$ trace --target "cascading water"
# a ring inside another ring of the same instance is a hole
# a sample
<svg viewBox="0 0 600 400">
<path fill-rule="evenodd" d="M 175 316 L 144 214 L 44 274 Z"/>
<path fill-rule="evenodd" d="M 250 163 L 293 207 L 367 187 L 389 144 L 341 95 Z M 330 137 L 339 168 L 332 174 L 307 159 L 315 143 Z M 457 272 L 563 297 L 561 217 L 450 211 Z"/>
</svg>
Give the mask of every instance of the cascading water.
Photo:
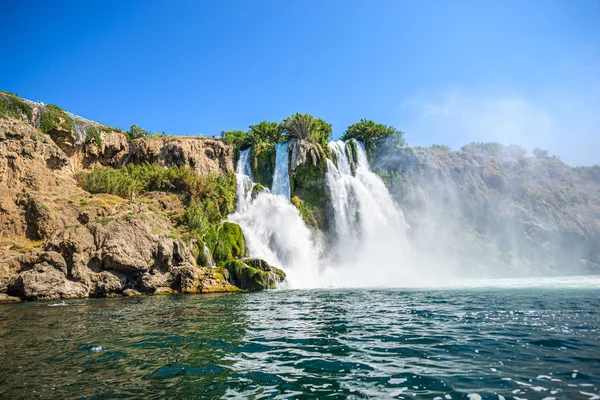
<svg viewBox="0 0 600 400">
<path fill-rule="evenodd" d="M 356 168 L 353 174 L 350 162 L 350 147 L 342 141 L 328 143 L 338 165 L 327 159 L 328 171 L 326 177 L 332 200 L 334 231 L 336 237 L 330 253 L 331 255 L 325 267 L 324 279 L 328 284 L 343 285 L 375 285 L 379 286 L 405 284 L 415 280 L 415 274 L 411 265 L 405 232 L 407 227 L 402 212 L 396 205 L 382 180 L 371 171 L 364 146 L 359 142 L 352 143 L 356 146 Z"/>
<path fill-rule="evenodd" d="M 253 183 L 250 165 L 250 148 L 241 152 L 236 171 L 238 186 L 238 210 L 228 218 L 242 227 L 251 256 L 261 258 L 287 272 L 290 287 L 345 286 L 371 286 L 410 285 L 419 282 L 415 280 L 417 276 L 411 263 L 405 233 L 407 227 L 401 210 L 396 206 L 382 180 L 370 170 L 364 146 L 359 141 L 352 144 L 356 146 L 356 157 L 350 157 L 346 142 L 330 142 L 329 147 L 336 161 L 327 160 L 328 171 L 326 178 L 332 201 L 332 236 L 325 256 L 318 256 L 321 252 L 312 232 L 304 223 L 298 211 L 289 201 L 289 185 L 287 143 L 278 143 L 273 186 L 273 193 L 263 192 L 253 199 L 251 195 Z"/>
<path fill-rule="evenodd" d="M 237 199 L 237 204 L 236 211 L 241 212 L 247 210 L 252 200 L 252 190 L 255 185 L 252 170 L 250 163 L 251 155 L 251 148 L 240 151 L 239 159 L 236 167 Z"/>
<path fill-rule="evenodd" d="M 284 142 L 276 143 L 276 162 L 271 192 L 276 195 L 284 195 L 289 201 L 291 197 L 290 192 L 289 169 L 289 163 L 288 146 L 289 142 Z"/>
<path fill-rule="evenodd" d="M 287 168 L 287 161 L 279 163 L 276 169 L 281 176 L 281 181 L 288 182 L 288 196 L 277 195 L 264 191 L 253 200 L 251 193 L 254 185 L 250 165 L 250 148 L 241 152 L 236 170 L 238 202 L 236 213 L 230 215 L 228 219 L 242 227 L 248 248 L 251 256 L 263 259 L 272 265 L 282 269 L 286 272 L 290 286 L 295 287 L 317 287 L 319 282 L 317 247 L 314 243 L 311 232 L 305 225 L 298 211 L 289 201 L 289 178 Z M 278 150 L 278 154 L 283 153 L 287 156 L 287 144 L 282 150 Z"/>
</svg>

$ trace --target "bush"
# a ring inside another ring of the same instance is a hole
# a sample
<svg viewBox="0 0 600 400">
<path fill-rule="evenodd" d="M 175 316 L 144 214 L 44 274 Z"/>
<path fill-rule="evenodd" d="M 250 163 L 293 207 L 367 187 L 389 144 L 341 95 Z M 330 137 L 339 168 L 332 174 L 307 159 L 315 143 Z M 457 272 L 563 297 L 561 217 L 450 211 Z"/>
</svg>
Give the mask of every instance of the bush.
<svg viewBox="0 0 600 400">
<path fill-rule="evenodd" d="M 227 143 L 233 145 L 237 149 L 244 149 L 250 147 L 254 144 L 254 137 L 247 132 L 240 130 L 232 130 L 228 131 L 221 131 L 221 138 Z"/>
<path fill-rule="evenodd" d="M 14 94 L 7 92 L 0 92 L 0 114 L 20 119 L 24 114 L 30 121 L 32 118 L 32 106 L 18 96 Z"/>
<path fill-rule="evenodd" d="M 45 133 L 55 130 L 59 129 L 70 132 L 73 131 L 73 122 L 72 118 L 68 115 L 66 111 L 55 105 L 49 104 L 44 106 L 41 110 L 40 123 L 40 130 Z"/>
<path fill-rule="evenodd" d="M 164 190 L 181 191 L 188 190 L 195 185 L 196 174 L 191 169 L 184 167 L 174 167 L 166 168 L 162 167 L 157 164 L 147 164 L 138 165 L 130 164 L 117 169 L 109 167 L 102 167 L 96 168 L 90 172 L 84 172 L 77 175 L 77 179 L 82 187 L 89 192 L 94 193 L 107 193 L 117 195 L 128 199 L 132 193 L 140 194 L 146 191 L 157 190 Z"/>
<path fill-rule="evenodd" d="M 371 120 L 362 119 L 359 122 L 349 126 L 342 136 L 342 140 L 346 141 L 347 140 L 354 139 L 363 142 L 367 148 L 377 145 L 379 141 L 385 140 L 388 145 L 392 145 L 395 147 L 400 147 L 405 144 L 404 133 L 394 127 L 381 124 L 378 124 Z"/>
<path fill-rule="evenodd" d="M 533 151 L 534 156 L 537 158 L 544 159 L 549 158 L 549 152 L 550 151 L 539 148 L 535 148 Z"/>
<path fill-rule="evenodd" d="M 249 128 L 249 134 L 253 136 L 255 143 L 260 141 L 261 142 L 278 143 L 282 138 L 283 128 L 281 124 L 275 122 L 263 121 L 258 124 L 252 125 Z"/>
<path fill-rule="evenodd" d="M 288 117 L 284 120 L 282 125 L 284 133 L 290 138 L 311 140 L 314 144 L 318 144 L 326 149 L 328 141 L 331 139 L 332 130 L 332 126 L 323 120 L 319 119 L 307 114 L 296 113 Z"/>
<path fill-rule="evenodd" d="M 86 130 L 86 143 L 91 143 L 91 141 L 95 141 L 99 148 L 102 144 L 101 135 L 99 130 L 94 126 L 88 126 Z"/>
<path fill-rule="evenodd" d="M 130 129 L 127 133 L 129 140 L 134 140 L 140 138 L 147 137 L 148 135 L 148 131 L 134 124 L 130 128 Z"/>
</svg>

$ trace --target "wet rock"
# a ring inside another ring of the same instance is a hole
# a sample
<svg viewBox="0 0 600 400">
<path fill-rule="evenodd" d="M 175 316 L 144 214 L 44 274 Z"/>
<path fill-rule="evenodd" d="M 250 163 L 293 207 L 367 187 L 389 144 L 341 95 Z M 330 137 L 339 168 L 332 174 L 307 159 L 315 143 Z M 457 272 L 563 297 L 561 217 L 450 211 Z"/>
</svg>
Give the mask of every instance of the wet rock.
<svg viewBox="0 0 600 400">
<path fill-rule="evenodd" d="M 10 296 L 6 294 L 0 293 L 0 304 L 7 303 L 16 303 L 21 302 L 21 299 L 19 297 L 11 296 Z"/>
<path fill-rule="evenodd" d="M 244 290 L 254 291 L 268 289 L 274 289 L 285 280 L 286 276 L 283 271 L 269 265 L 266 261 L 259 259 L 245 259 L 243 260 L 236 260 L 227 262 L 225 266 L 230 275 L 229 279 L 232 284 Z"/>
<path fill-rule="evenodd" d="M 9 284 L 8 294 L 28 300 L 54 300 L 59 299 L 82 298 L 88 297 L 88 288 L 80 283 L 69 281 L 64 274 L 46 263 L 38 264 L 32 269 L 22 272 L 13 283 Z"/>
</svg>

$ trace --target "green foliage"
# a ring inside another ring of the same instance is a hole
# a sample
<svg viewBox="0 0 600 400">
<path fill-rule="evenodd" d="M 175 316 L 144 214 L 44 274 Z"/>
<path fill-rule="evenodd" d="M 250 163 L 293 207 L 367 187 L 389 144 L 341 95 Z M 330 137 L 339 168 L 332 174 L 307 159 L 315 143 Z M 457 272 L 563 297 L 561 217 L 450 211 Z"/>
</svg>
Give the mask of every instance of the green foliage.
<svg viewBox="0 0 600 400">
<path fill-rule="evenodd" d="M 227 131 L 221 131 L 221 139 L 227 143 L 233 145 L 237 149 L 244 149 L 252 146 L 253 142 L 253 138 L 247 132 L 240 130 L 231 130 Z"/>
<path fill-rule="evenodd" d="M 223 131 L 221 133 L 221 138 L 226 142 L 234 146 L 236 149 L 241 150 L 263 143 L 272 144 L 281 140 L 283 128 L 280 123 L 265 121 L 260 122 L 260 123 L 250 126 L 248 131 L 237 130 Z"/>
<path fill-rule="evenodd" d="M 48 104 L 43 107 L 40 111 L 41 112 L 40 121 L 40 130 L 45 133 L 55 130 L 62 130 L 70 132 L 73 131 L 73 122 L 72 118 L 68 115 L 66 111 L 56 105 Z"/>
<path fill-rule="evenodd" d="M 549 158 L 549 151 L 544 149 L 539 148 L 535 148 L 533 151 L 534 156 L 537 158 L 544 159 Z"/>
<path fill-rule="evenodd" d="M 281 124 L 274 122 L 270 122 L 265 120 L 257 124 L 250 126 L 248 133 L 252 135 L 255 139 L 255 142 L 259 141 L 272 143 L 276 143 L 280 141 L 282 137 L 283 128 Z"/>
<path fill-rule="evenodd" d="M 240 261 L 232 260 L 225 263 L 225 267 L 229 273 L 233 284 L 243 290 L 256 291 L 268 288 L 268 278 L 265 272 L 247 265 Z"/>
<path fill-rule="evenodd" d="M 325 179 L 326 167 L 325 158 L 323 154 L 316 166 L 309 162 L 300 165 L 291 173 L 290 178 L 291 193 L 293 197 L 297 196 L 299 201 L 296 205 L 306 223 L 311 226 L 317 227 L 325 232 L 328 228 L 328 219 L 326 213 L 328 207 L 329 195 Z"/>
<path fill-rule="evenodd" d="M 319 144 L 325 149 L 331 137 L 332 131 L 332 126 L 323 120 L 314 117 L 308 114 L 295 113 L 284 120 L 282 125 L 283 127 L 283 131 L 289 138 L 302 139 L 306 139 L 311 141 L 315 144 Z"/>
<path fill-rule="evenodd" d="M 7 92 L 0 92 L 0 114 L 20 119 L 24 114 L 30 122 L 32 119 L 32 106 L 17 95 Z"/>
<path fill-rule="evenodd" d="M 205 198 L 194 197 L 186 209 L 180 221 L 191 230 L 202 234 L 206 233 L 213 225 L 219 223 L 223 217 L 219 209 L 219 205 L 215 202 Z"/>
<path fill-rule="evenodd" d="M 376 123 L 371 120 L 363 119 L 358 122 L 348 127 L 341 139 L 345 141 L 347 140 L 354 139 L 360 141 L 364 144 L 368 151 L 373 152 L 378 146 L 384 146 L 388 149 L 395 148 L 399 148 L 405 145 L 404 133 L 394 127 Z"/>
<path fill-rule="evenodd" d="M 251 156 L 253 173 L 256 181 L 266 187 L 271 187 L 275 167 L 276 153 L 274 143 L 262 142 L 255 144 L 252 148 L 252 152 Z"/>
<path fill-rule="evenodd" d="M 102 144 L 101 135 L 99 130 L 94 126 L 88 126 L 86 130 L 87 132 L 86 139 L 86 143 L 90 143 L 93 141 L 100 147 Z"/>
<path fill-rule="evenodd" d="M 461 150 L 464 152 L 477 153 L 501 157 L 521 158 L 525 156 L 528 151 L 524 148 L 515 144 L 507 145 L 503 145 L 497 142 L 490 142 L 486 143 L 482 142 L 473 142 L 466 145 L 462 146 Z"/>
<path fill-rule="evenodd" d="M 88 172 L 84 172 L 77 175 L 77 179 L 82 187 L 89 192 L 94 193 L 107 193 L 117 195 L 128 199 L 132 193 L 136 194 L 140 194 L 147 191 L 156 190 L 184 191 L 194 185 L 196 176 L 192 169 L 181 167 L 173 167 L 167 168 L 154 164 L 147 163 L 138 165 L 134 164 L 129 164 L 117 169 L 109 167 L 100 167 Z"/>
<path fill-rule="evenodd" d="M 246 254 L 246 248 L 245 239 L 240 226 L 230 222 L 224 222 L 220 227 L 211 229 L 204 237 L 205 242 L 212 254 L 215 264 L 221 267 L 225 262 L 244 257 Z"/>
<path fill-rule="evenodd" d="M 134 140 L 140 138 L 146 137 L 150 134 L 147 133 L 149 132 L 144 129 L 134 124 L 130 128 L 130 130 L 126 133 L 129 139 L 130 140 Z"/>
<path fill-rule="evenodd" d="M 429 148 L 431 151 L 438 152 L 449 152 L 451 151 L 450 147 L 443 145 L 434 144 L 429 147 Z"/>
<path fill-rule="evenodd" d="M 302 218 L 307 225 L 314 229 L 318 229 L 318 223 L 316 219 L 314 210 L 310 207 L 303 201 L 297 196 L 290 198 L 293 205 L 297 208 Z"/>
</svg>

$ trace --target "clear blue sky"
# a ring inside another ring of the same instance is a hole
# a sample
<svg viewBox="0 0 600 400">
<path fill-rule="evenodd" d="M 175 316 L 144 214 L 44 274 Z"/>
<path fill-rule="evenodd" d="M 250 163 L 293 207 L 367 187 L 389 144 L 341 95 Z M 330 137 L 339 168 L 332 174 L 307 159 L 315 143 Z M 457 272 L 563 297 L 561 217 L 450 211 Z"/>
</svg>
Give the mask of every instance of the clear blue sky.
<svg viewBox="0 0 600 400">
<path fill-rule="evenodd" d="M 410 145 L 448 144 L 455 149 L 472 140 L 498 140 L 502 142 L 545 147 L 571 164 L 600 164 L 600 0 L 439 1 L 258 1 L 106 1 L 40 2 L 1 0 L 3 36 L 0 58 L 0 89 L 15 92 L 26 98 L 57 104 L 82 116 L 125 128 L 134 123 L 151 130 L 177 134 L 217 134 L 224 129 L 241 129 L 265 119 L 278 121 L 297 111 L 310 113 L 332 123 L 337 138 L 349 124 L 366 117 L 405 130 Z"/>
</svg>

